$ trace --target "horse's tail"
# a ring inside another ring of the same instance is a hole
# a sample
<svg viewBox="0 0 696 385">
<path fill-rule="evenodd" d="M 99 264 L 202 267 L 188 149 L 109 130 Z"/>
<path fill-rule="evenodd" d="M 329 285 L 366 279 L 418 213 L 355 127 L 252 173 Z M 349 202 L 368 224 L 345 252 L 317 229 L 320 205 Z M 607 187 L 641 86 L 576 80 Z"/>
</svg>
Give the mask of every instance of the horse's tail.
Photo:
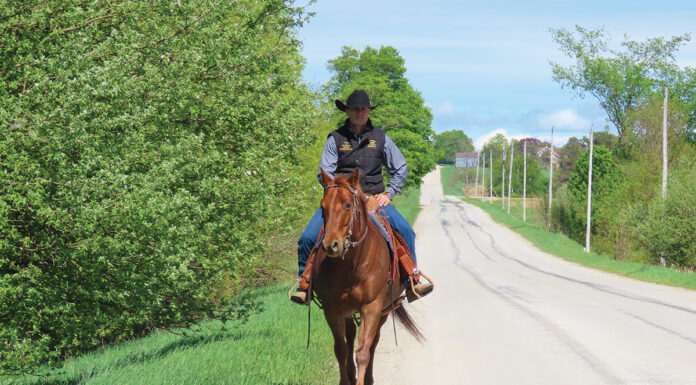
<svg viewBox="0 0 696 385">
<path fill-rule="evenodd" d="M 393 311 L 393 315 L 395 315 L 397 320 L 405 327 L 408 332 L 416 338 L 421 343 L 425 341 L 425 337 L 423 335 L 419 330 L 411 317 L 404 307 L 403 305 Z"/>
</svg>

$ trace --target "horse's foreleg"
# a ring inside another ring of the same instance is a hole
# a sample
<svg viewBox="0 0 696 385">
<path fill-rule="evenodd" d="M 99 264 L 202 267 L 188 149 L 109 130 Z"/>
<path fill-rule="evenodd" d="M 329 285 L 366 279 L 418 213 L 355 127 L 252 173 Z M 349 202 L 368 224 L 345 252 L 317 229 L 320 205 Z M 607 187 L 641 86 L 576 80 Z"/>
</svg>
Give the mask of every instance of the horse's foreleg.
<svg viewBox="0 0 696 385">
<path fill-rule="evenodd" d="M 346 325 L 345 318 L 334 312 L 329 312 L 327 308 L 325 311 L 325 317 L 330 328 L 334 339 L 334 352 L 338 363 L 340 375 L 340 380 L 339 385 L 350 385 L 348 377 L 347 369 L 348 347 L 346 343 Z"/>
<path fill-rule="evenodd" d="M 357 385 L 364 385 L 367 369 L 371 361 L 371 357 L 373 349 L 373 342 L 380 326 L 381 310 L 381 301 L 376 301 L 363 307 L 361 311 L 361 324 L 358 337 L 359 341 L 358 347 L 356 355 L 358 370 L 358 378 Z"/>
<path fill-rule="evenodd" d="M 351 385 L 355 385 L 357 380 L 356 377 L 356 367 L 353 354 L 355 337 L 356 337 L 357 329 L 355 322 L 352 318 L 348 318 L 345 320 L 346 326 L 346 341 L 348 350 L 347 369 L 348 376 L 350 381 Z"/>
<path fill-rule="evenodd" d="M 369 364 L 366 370 L 365 381 L 365 385 L 373 385 L 374 383 L 373 372 L 373 368 L 375 353 L 376 348 L 379 342 L 381 334 L 381 329 L 384 324 L 389 317 L 386 315 L 380 318 L 378 327 L 370 349 L 370 359 Z"/>
</svg>

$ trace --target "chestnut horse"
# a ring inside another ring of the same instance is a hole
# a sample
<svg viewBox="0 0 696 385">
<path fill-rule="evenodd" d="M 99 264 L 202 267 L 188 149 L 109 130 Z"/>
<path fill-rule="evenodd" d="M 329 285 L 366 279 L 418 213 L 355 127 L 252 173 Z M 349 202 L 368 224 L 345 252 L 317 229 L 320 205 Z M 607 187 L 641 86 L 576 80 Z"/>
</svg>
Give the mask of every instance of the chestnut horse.
<svg viewBox="0 0 696 385">
<path fill-rule="evenodd" d="M 359 187 L 359 170 L 357 169 L 347 179 L 339 176 L 333 179 L 322 170 L 323 183 L 326 188 L 321 203 L 324 221 L 324 236 L 316 255 L 312 271 L 312 281 L 313 289 L 324 309 L 324 314 L 334 338 L 334 350 L 340 370 L 340 385 L 373 384 L 373 367 L 374 353 L 380 337 L 380 329 L 387 319 L 390 306 L 406 290 L 396 268 L 396 279 L 391 279 L 392 265 L 388 246 L 374 222 L 370 219 L 367 208 L 367 198 Z M 420 341 L 423 337 L 404 308 L 400 306 L 393 312 L 401 324 Z M 357 365 L 357 380 L 353 353 L 356 325 L 351 317 L 358 312 L 361 317 L 356 355 Z"/>
</svg>

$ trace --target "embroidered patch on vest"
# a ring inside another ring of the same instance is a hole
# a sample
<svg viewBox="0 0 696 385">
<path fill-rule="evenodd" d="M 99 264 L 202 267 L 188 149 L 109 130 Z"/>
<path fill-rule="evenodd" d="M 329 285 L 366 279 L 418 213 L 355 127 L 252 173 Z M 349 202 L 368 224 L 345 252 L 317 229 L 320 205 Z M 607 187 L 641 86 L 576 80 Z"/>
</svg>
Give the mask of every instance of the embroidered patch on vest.
<svg viewBox="0 0 696 385">
<path fill-rule="evenodd" d="M 370 139 L 369 143 L 367 147 L 370 148 L 377 148 L 377 142 L 378 141 Z"/>
<path fill-rule="evenodd" d="M 351 146 L 350 142 L 346 141 L 345 140 L 339 149 L 341 151 L 350 151 L 352 150 L 352 146 Z"/>
</svg>

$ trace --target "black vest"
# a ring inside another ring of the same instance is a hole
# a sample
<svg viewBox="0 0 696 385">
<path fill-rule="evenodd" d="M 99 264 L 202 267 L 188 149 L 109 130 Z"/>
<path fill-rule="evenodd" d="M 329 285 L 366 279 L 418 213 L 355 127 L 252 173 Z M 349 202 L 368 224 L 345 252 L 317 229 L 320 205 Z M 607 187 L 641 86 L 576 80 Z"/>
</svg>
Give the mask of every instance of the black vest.
<svg viewBox="0 0 696 385">
<path fill-rule="evenodd" d="M 341 128 L 330 133 L 329 136 L 334 137 L 338 152 L 338 162 L 336 174 L 351 174 L 356 168 L 360 169 L 360 185 L 364 193 L 371 194 L 378 194 L 386 191 L 382 174 L 383 158 L 383 152 L 385 144 L 385 132 L 378 128 L 373 127 L 369 121 L 362 134 L 362 140 L 360 144 L 348 126 L 348 119 L 346 122 Z"/>
</svg>

